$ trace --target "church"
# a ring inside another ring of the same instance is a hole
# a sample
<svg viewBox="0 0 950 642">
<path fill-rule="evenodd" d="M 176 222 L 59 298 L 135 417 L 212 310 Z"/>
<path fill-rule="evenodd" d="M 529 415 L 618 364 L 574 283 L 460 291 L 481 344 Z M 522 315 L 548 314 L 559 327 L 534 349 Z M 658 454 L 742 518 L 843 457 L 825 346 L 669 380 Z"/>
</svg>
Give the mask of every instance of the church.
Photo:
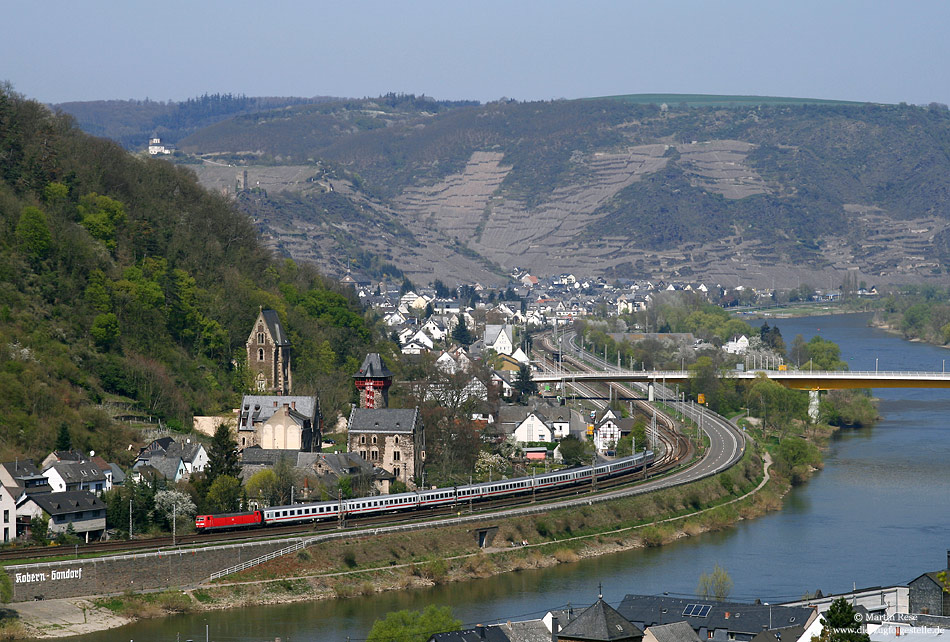
<svg viewBox="0 0 950 642">
<path fill-rule="evenodd" d="M 247 362 L 253 381 L 253 387 L 257 394 L 244 396 L 237 418 L 239 448 L 258 446 L 264 449 L 300 451 L 319 451 L 322 425 L 319 401 L 316 396 L 292 396 L 291 343 L 276 311 L 261 309 L 246 342 Z"/>
<path fill-rule="evenodd" d="M 260 394 L 290 395 L 292 387 L 291 364 L 291 343 L 275 310 L 265 310 L 261 309 L 246 342 L 247 364 L 253 376 L 255 390 Z"/>
</svg>

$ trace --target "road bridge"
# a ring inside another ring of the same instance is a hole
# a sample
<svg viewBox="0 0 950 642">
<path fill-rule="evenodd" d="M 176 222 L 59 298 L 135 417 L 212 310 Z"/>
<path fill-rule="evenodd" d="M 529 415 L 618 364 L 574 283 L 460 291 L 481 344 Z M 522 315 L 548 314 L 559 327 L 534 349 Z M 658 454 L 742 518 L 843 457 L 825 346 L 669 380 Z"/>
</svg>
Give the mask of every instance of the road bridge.
<svg viewBox="0 0 950 642">
<path fill-rule="evenodd" d="M 720 378 L 753 380 L 760 377 L 765 377 L 789 388 L 810 391 L 809 415 L 817 419 L 819 391 L 839 389 L 886 388 L 950 388 L 950 373 L 943 372 L 887 371 L 812 371 L 790 370 L 730 370 L 717 373 Z M 688 381 L 691 375 L 690 370 L 630 370 L 609 368 L 596 372 L 574 371 L 560 371 L 537 373 L 532 376 L 536 383 L 551 383 L 568 384 L 602 382 L 636 382 L 648 384 L 648 401 L 654 401 L 654 389 L 657 384 L 678 383 Z"/>
</svg>

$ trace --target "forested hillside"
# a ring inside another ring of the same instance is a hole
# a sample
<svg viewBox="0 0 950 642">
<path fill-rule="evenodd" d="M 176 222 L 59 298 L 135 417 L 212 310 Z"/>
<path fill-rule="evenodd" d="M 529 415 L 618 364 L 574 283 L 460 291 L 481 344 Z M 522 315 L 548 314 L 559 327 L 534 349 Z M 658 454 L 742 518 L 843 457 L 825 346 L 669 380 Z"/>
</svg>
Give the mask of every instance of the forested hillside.
<svg viewBox="0 0 950 642">
<path fill-rule="evenodd" d="M 248 387 L 243 345 L 260 306 L 277 309 L 288 329 L 295 351 L 295 393 L 319 391 L 325 412 L 332 413 L 350 401 L 350 375 L 367 349 L 387 351 L 359 306 L 309 266 L 274 258 L 261 244 L 253 225 L 230 202 L 201 188 L 190 171 L 164 162 L 131 156 L 114 143 L 81 133 L 68 116 L 52 114 L 46 107 L 17 95 L 8 86 L 0 88 L 0 335 L 0 393 L 5 409 L 0 415 L 0 460 L 46 454 L 65 428 L 74 446 L 119 460 L 138 436 L 116 416 L 160 419 L 172 428 L 190 427 L 190 416 L 231 410 Z"/>
<path fill-rule="evenodd" d="M 369 224 L 368 236 L 380 240 L 385 230 L 372 231 L 375 220 L 395 219 L 408 233 L 386 241 L 391 257 L 380 257 L 422 283 L 441 276 L 455 282 L 471 272 L 444 249 L 479 257 L 502 272 L 517 265 L 540 275 L 568 271 L 597 275 L 770 283 L 796 288 L 803 278 L 817 284 L 838 283 L 851 270 L 869 283 L 895 283 L 942 278 L 950 265 L 950 115 L 945 106 L 847 104 L 788 99 L 699 100 L 689 95 L 662 105 L 630 97 L 545 102 L 443 103 L 406 96 L 390 96 L 377 99 L 307 105 L 237 117 L 198 131 L 181 141 L 183 151 L 249 168 L 249 187 L 260 188 L 270 221 L 266 227 L 293 257 L 318 241 L 314 232 L 350 235 L 335 247 L 363 244 L 368 234 L 361 226 L 356 233 L 332 222 L 333 213 L 312 194 L 342 190 Z M 197 169 L 203 183 L 233 190 L 235 171 L 208 166 Z M 285 210 L 276 192 L 302 194 Z M 308 180 L 288 179 L 290 169 Z"/>
<path fill-rule="evenodd" d="M 205 95 L 179 102 L 172 101 L 138 100 L 108 100 L 61 103 L 52 107 L 73 116 L 84 131 L 93 135 L 110 138 L 129 150 L 144 149 L 150 136 L 158 136 L 166 143 L 175 143 L 199 129 L 237 115 L 335 99 L 327 97 L 304 98 L 292 97 L 248 97 L 243 95 L 221 94 Z"/>
</svg>

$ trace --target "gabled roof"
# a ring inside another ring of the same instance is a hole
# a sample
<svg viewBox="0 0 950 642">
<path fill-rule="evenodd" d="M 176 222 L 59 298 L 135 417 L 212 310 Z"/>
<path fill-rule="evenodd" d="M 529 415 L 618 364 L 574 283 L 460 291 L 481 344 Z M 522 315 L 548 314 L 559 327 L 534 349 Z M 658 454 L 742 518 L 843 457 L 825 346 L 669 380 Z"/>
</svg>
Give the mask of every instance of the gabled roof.
<svg viewBox="0 0 950 642">
<path fill-rule="evenodd" d="M 296 413 L 315 422 L 319 413 L 319 402 L 317 396 L 277 395 L 245 395 L 242 400 L 242 404 L 239 413 L 239 430 L 254 430 L 254 424 L 265 422 L 278 410 L 285 404 L 291 407 Z"/>
<path fill-rule="evenodd" d="M 684 621 L 680 621 L 669 624 L 652 626 L 648 628 L 648 632 L 659 642 L 700 642 L 699 637 L 690 624 Z M 788 642 L 793 642 L 798 638 L 789 638 Z"/>
<path fill-rule="evenodd" d="M 391 378 L 395 375 L 386 367 L 378 353 L 368 353 L 365 358 L 363 363 L 360 368 L 359 372 L 352 376 L 354 378 Z"/>
<path fill-rule="evenodd" d="M 708 630 L 723 629 L 727 631 L 754 635 L 770 625 L 775 629 L 808 624 L 816 615 L 816 611 L 809 607 L 793 607 L 772 605 L 725 602 L 695 598 L 688 599 L 659 596 L 627 595 L 618 607 L 618 611 L 628 620 L 642 627 L 649 627 L 674 621 L 687 621 L 696 631 L 703 627 Z M 687 607 L 697 604 L 710 607 L 704 616 L 684 615 Z"/>
<path fill-rule="evenodd" d="M 284 331 L 277 312 L 274 310 L 262 310 L 261 314 L 276 345 L 281 346 L 290 346 L 289 339 Z"/>
<path fill-rule="evenodd" d="M 558 636 L 564 638 L 602 642 L 625 640 L 638 640 L 642 638 L 644 632 L 629 621 L 600 598 L 592 605 L 579 614 L 558 632 Z"/>
<path fill-rule="evenodd" d="M 511 642 L 510 638 L 505 634 L 500 626 L 496 625 L 479 627 L 458 631 L 438 633 L 431 635 L 427 642 Z"/>
<path fill-rule="evenodd" d="M 91 462 L 60 461 L 49 466 L 46 470 L 54 469 L 67 484 L 78 483 L 84 483 L 100 481 L 105 482 L 106 478 L 103 472 L 98 466 Z"/>
<path fill-rule="evenodd" d="M 90 491 L 81 490 L 56 493 L 49 493 L 34 495 L 29 498 L 51 516 L 61 515 L 83 511 L 105 509 L 105 504 Z"/>
<path fill-rule="evenodd" d="M 413 434 L 418 418 L 418 409 L 381 409 L 353 408 L 348 425 L 349 433 L 360 432 L 405 434 Z"/>
</svg>

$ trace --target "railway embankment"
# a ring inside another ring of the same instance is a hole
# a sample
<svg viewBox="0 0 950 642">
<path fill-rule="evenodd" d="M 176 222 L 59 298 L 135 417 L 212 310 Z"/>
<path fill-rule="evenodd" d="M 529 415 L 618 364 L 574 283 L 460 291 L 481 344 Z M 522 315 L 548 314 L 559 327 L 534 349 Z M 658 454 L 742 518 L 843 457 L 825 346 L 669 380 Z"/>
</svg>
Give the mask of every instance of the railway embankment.
<svg viewBox="0 0 950 642">
<path fill-rule="evenodd" d="M 646 494 L 564 509 L 538 512 L 518 517 L 484 519 L 427 529 L 352 537 L 317 544 L 207 585 L 195 588 L 196 581 L 183 581 L 176 586 L 193 587 L 150 592 L 143 586 L 117 591 L 115 595 L 92 600 L 96 607 L 117 615 L 111 622 L 197 610 L 233 608 L 247 605 L 337 598 L 390 590 L 401 590 L 485 577 L 532 568 L 538 568 L 636 548 L 660 546 L 684 537 L 721 529 L 780 507 L 788 482 L 769 474 L 768 462 L 750 447 L 740 462 L 729 470 L 699 481 Z M 44 628 L 41 622 L 23 622 L 30 637 L 52 637 L 66 634 L 60 626 Z M 180 557 L 174 560 L 183 566 L 188 560 Z"/>
</svg>

